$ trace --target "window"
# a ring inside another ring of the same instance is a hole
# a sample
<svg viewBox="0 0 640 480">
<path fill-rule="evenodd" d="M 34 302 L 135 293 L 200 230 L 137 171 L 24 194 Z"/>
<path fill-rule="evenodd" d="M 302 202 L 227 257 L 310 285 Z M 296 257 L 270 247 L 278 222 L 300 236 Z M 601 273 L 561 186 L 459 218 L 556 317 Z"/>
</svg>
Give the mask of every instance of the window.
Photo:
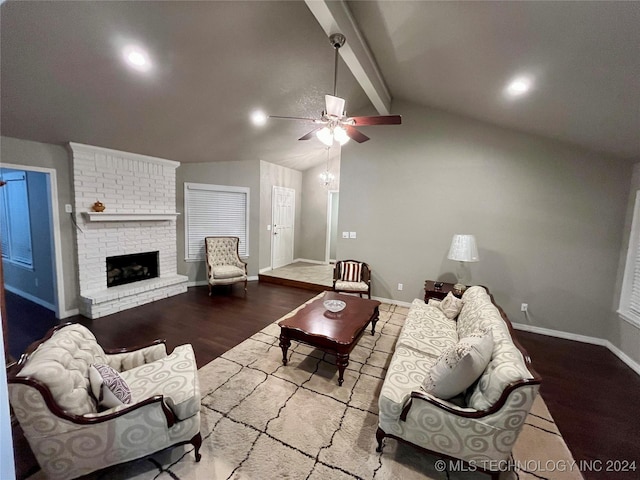
<svg viewBox="0 0 640 480">
<path fill-rule="evenodd" d="M 620 316 L 630 323 L 640 328 L 640 191 L 636 193 L 633 219 L 630 236 L 622 288 L 620 304 L 618 312 Z"/>
<path fill-rule="evenodd" d="M 0 213 L 2 257 L 16 264 L 31 268 L 33 267 L 31 232 L 26 171 L 9 171 L 3 170 L 1 176 L 6 185 L 0 188 Z"/>
<path fill-rule="evenodd" d="M 209 236 L 234 236 L 239 237 L 239 253 L 241 257 L 248 257 L 249 249 L 248 241 L 249 237 L 249 188 L 190 183 L 184 183 L 185 217 L 185 261 L 199 261 L 205 259 L 204 237 Z"/>
</svg>

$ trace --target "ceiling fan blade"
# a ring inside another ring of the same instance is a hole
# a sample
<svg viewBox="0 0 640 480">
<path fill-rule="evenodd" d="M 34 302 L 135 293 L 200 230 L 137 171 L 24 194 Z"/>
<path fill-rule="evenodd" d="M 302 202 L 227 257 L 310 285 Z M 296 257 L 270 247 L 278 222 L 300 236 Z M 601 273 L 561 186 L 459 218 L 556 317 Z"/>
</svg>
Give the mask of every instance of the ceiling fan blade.
<svg viewBox="0 0 640 480">
<path fill-rule="evenodd" d="M 320 127 L 318 127 L 312 130 L 300 138 L 298 139 L 301 140 L 308 140 L 312 138 L 315 134 L 318 131 L 323 128 L 325 128 L 322 126 Z"/>
<path fill-rule="evenodd" d="M 348 121 L 353 121 L 355 126 L 378 125 L 390 125 L 401 124 L 402 115 L 389 115 L 385 116 L 369 116 L 351 117 Z"/>
<path fill-rule="evenodd" d="M 334 96 L 330 95 L 325 95 L 326 113 L 330 116 L 335 116 L 339 118 L 342 118 L 344 114 L 345 100 L 339 97 Z"/>
<path fill-rule="evenodd" d="M 269 115 L 269 118 L 281 119 L 292 120 L 308 121 L 317 123 L 319 121 L 318 119 L 303 117 L 297 117 L 283 116 Z"/>
<path fill-rule="evenodd" d="M 345 125 L 344 127 L 348 136 L 355 141 L 359 143 L 362 143 L 370 139 L 368 137 L 356 129 L 352 126 L 348 125 Z"/>
</svg>

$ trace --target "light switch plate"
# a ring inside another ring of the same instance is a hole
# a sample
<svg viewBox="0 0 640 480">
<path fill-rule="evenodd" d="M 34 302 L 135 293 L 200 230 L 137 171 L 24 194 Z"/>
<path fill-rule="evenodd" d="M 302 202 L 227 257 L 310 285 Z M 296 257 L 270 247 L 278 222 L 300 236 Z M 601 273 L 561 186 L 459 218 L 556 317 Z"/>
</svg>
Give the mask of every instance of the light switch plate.
<svg viewBox="0 0 640 480">
<path fill-rule="evenodd" d="M 342 232 L 342 238 L 344 239 L 348 239 L 349 237 L 349 232 Z"/>
<path fill-rule="evenodd" d="M 71 213 L 73 212 L 72 207 L 72 205 L 70 204 L 65 204 L 65 212 L 67 213 Z"/>
<path fill-rule="evenodd" d="M 349 232 L 349 238 L 352 239 L 356 239 L 357 237 L 356 232 Z"/>
</svg>

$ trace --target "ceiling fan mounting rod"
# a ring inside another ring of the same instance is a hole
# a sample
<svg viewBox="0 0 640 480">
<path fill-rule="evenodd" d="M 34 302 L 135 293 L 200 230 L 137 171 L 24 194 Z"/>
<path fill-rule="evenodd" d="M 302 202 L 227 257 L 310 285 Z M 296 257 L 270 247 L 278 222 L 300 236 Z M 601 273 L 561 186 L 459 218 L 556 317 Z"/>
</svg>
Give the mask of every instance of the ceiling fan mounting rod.
<svg viewBox="0 0 640 480">
<path fill-rule="evenodd" d="M 329 40 L 331 44 L 335 50 L 334 63 L 334 83 L 333 96 L 337 96 L 337 80 L 338 58 L 338 50 L 343 46 L 346 41 L 346 37 L 343 34 L 337 33 L 330 35 Z"/>
</svg>

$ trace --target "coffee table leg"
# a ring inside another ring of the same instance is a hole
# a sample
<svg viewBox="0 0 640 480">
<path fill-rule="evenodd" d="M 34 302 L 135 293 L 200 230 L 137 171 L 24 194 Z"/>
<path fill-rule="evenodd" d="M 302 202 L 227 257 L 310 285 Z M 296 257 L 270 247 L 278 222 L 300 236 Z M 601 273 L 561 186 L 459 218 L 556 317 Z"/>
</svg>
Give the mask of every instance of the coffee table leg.
<svg viewBox="0 0 640 480">
<path fill-rule="evenodd" d="M 372 326 L 371 335 L 373 336 L 375 333 L 375 327 L 377 322 L 379 318 L 379 311 L 378 307 L 376 307 L 374 313 L 374 314 L 371 320 Z"/>
<path fill-rule="evenodd" d="M 344 379 L 344 372 L 349 363 L 349 354 L 337 354 L 337 358 L 336 362 L 338 367 L 339 372 L 339 376 L 338 380 L 339 386 L 342 386 Z"/>
<path fill-rule="evenodd" d="M 289 347 L 291 343 L 289 338 L 281 334 L 280 336 L 280 340 L 279 344 L 282 350 L 283 354 L 283 363 L 286 367 L 287 363 L 287 352 Z"/>
</svg>

